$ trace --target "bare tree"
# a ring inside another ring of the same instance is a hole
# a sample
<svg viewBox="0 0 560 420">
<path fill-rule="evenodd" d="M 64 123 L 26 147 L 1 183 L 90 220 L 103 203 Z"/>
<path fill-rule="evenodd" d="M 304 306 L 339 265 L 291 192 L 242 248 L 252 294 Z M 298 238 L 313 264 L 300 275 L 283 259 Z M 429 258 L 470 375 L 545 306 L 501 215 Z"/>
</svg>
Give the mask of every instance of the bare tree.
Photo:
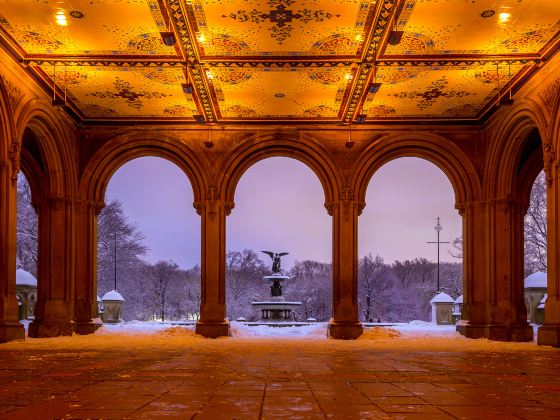
<svg viewBox="0 0 560 420">
<path fill-rule="evenodd" d="M 411 260 L 406 260 L 402 262 L 397 260 L 393 263 L 392 268 L 393 272 L 400 281 L 403 288 L 407 286 L 407 281 L 412 275 L 414 271 L 414 264 Z"/>
<path fill-rule="evenodd" d="M 541 172 L 537 177 L 534 183 L 531 191 L 529 207 L 524 221 L 525 257 L 525 267 L 527 274 L 538 271 L 547 272 L 547 211 L 546 182 L 545 173 Z"/>
<path fill-rule="evenodd" d="M 119 284 L 126 284 L 128 278 L 137 276 L 138 271 L 146 264 L 140 259 L 145 255 L 147 248 L 144 244 L 144 235 L 138 229 L 136 225 L 130 222 L 124 213 L 121 202 L 115 199 L 108 203 L 98 217 L 98 278 L 100 293 L 113 289 L 116 275 Z"/>
<path fill-rule="evenodd" d="M 227 315 L 231 318 L 236 318 L 240 316 L 247 317 L 252 316 L 253 312 L 251 305 L 251 301 L 258 298 L 261 295 L 266 295 L 267 286 L 261 278 L 268 273 L 266 266 L 254 250 L 246 249 L 241 252 L 237 251 L 229 251 L 226 256 L 226 297 Z"/>
<path fill-rule="evenodd" d="M 362 319 L 369 322 L 373 321 L 373 312 L 372 310 L 375 306 L 378 315 L 383 310 L 382 299 L 383 294 L 390 289 L 392 285 L 384 275 L 387 267 L 383 262 L 383 258 L 377 255 L 374 258 L 370 253 L 360 259 L 358 263 L 358 277 L 359 299 Z"/>
<path fill-rule="evenodd" d="M 308 260 L 304 261 L 296 261 L 289 274 L 291 278 L 290 282 L 285 285 L 285 293 L 292 300 L 301 301 L 302 305 L 295 312 L 296 318 L 305 320 L 311 317 L 315 318 L 319 321 L 326 321 L 332 317 L 332 287 L 331 264 Z"/>
<path fill-rule="evenodd" d="M 454 249 L 452 251 L 448 250 L 449 254 L 454 257 L 458 259 L 462 259 L 463 257 L 463 237 L 462 236 L 455 238 L 452 243 L 452 245 Z"/>
<path fill-rule="evenodd" d="M 17 227 L 16 260 L 17 268 L 21 268 L 29 272 L 37 277 L 38 241 L 38 217 L 32 205 L 32 200 L 30 187 L 27 180 L 21 172 L 18 174 L 17 187 Z"/>
<path fill-rule="evenodd" d="M 154 305 L 154 312 L 158 310 L 161 321 L 165 321 L 166 307 L 169 303 L 169 292 L 171 288 L 172 281 L 177 279 L 179 277 L 180 273 L 179 267 L 173 261 L 160 261 L 155 264 L 147 267 L 147 271 L 145 279 L 152 294 Z M 176 303 L 176 301 L 171 300 L 172 303 Z"/>
</svg>

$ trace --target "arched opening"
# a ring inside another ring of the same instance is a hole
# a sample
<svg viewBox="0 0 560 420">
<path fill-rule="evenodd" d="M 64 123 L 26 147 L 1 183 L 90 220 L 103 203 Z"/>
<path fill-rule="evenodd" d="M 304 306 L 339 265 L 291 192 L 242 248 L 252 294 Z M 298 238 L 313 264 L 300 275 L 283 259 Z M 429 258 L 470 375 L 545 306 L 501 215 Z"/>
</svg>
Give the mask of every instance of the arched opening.
<svg viewBox="0 0 560 420">
<path fill-rule="evenodd" d="M 16 257 L 16 295 L 19 307 L 18 312 L 19 319 L 25 324 L 34 318 L 34 309 L 37 298 L 38 254 L 39 231 L 37 214 L 33 206 L 31 188 L 28 181 L 23 172 L 19 172 L 17 182 L 17 194 Z"/>
<path fill-rule="evenodd" d="M 370 180 L 366 193 L 366 206 L 359 220 L 358 304 L 360 320 L 365 323 L 407 323 L 415 321 L 431 322 L 434 314 L 433 323 L 451 325 L 459 319 L 461 298 L 463 287 L 462 248 L 462 219 L 455 208 L 455 193 L 448 177 L 440 168 L 427 160 L 414 157 L 402 157 L 390 161 L 376 171 Z M 447 302 L 441 306 L 443 313 L 433 314 L 431 300 L 442 300 L 444 296 L 439 293 L 445 293 Z"/>
<path fill-rule="evenodd" d="M 184 172 L 168 160 L 156 157 L 141 157 L 128 161 L 113 173 L 105 191 L 105 206 L 98 216 L 97 265 L 97 291 L 103 322 L 110 323 L 126 320 L 194 322 L 199 317 L 200 295 L 200 220 L 192 205 L 194 200 L 192 187 Z"/>
<path fill-rule="evenodd" d="M 332 314 L 331 245 L 331 219 L 324 208 L 325 194 L 316 174 L 305 164 L 295 159 L 284 157 L 270 157 L 253 164 L 241 177 L 235 189 L 235 207 L 228 219 L 227 231 L 226 292 L 226 307 L 229 320 L 243 320 L 263 323 L 328 321 Z M 279 274 L 288 277 L 278 282 L 283 291 L 274 290 L 275 278 L 263 278 L 274 274 L 273 257 L 260 251 L 269 251 L 273 253 L 290 252 L 281 258 Z M 289 307 L 280 302 L 300 303 Z M 273 302 L 272 306 L 266 302 Z"/>
<path fill-rule="evenodd" d="M 523 255 L 521 251 L 516 254 L 516 264 L 523 264 L 523 269 L 518 271 L 523 274 L 524 300 L 528 322 L 535 326 L 543 324 L 544 318 L 544 308 L 547 297 L 547 184 L 546 174 L 543 169 L 543 152 L 541 140 L 538 130 L 535 128 L 530 131 L 526 138 L 519 155 L 519 163 L 516 175 L 517 180 L 513 183 L 514 195 L 519 198 L 522 215 L 516 221 L 519 225 L 523 221 L 523 227 L 515 230 L 515 236 L 523 236 Z"/>
<path fill-rule="evenodd" d="M 41 219 L 40 208 L 43 197 L 47 194 L 49 181 L 45 175 L 45 167 L 44 156 L 39 139 L 31 128 L 25 128 L 23 135 L 20 156 L 21 170 L 18 174 L 17 183 L 16 266 L 16 296 L 18 300 L 18 316 L 27 329 L 29 325 L 35 318 L 36 301 L 44 295 L 40 288 L 45 286 L 42 281 L 41 266 L 44 262 L 46 249 L 45 244 L 40 242 L 43 238 L 40 225 Z"/>
</svg>

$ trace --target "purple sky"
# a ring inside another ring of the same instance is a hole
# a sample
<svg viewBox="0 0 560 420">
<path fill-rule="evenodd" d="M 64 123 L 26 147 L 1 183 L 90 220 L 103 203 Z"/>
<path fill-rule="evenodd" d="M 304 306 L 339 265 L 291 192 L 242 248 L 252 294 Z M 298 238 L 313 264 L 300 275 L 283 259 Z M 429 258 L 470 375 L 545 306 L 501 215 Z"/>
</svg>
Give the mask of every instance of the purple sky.
<svg viewBox="0 0 560 420">
<path fill-rule="evenodd" d="M 290 267 L 295 260 L 312 259 L 331 262 L 331 218 L 323 207 L 324 197 L 319 180 L 311 170 L 298 161 L 287 158 L 270 158 L 257 163 L 246 172 L 239 182 L 235 197 L 235 207 L 227 220 L 227 250 L 238 250 L 251 247 L 256 250 L 289 251 L 290 255 L 283 259 L 284 267 Z M 367 192 L 367 205 L 359 221 L 359 254 L 379 254 L 388 262 L 419 257 L 436 260 L 436 247 L 425 242 L 435 240 L 434 226 L 438 215 L 444 228 L 440 239 L 451 241 L 461 234 L 461 219 L 454 207 L 454 195 L 451 185 L 441 170 L 429 162 L 415 158 L 401 158 L 387 164 L 374 175 Z M 192 207 L 193 197 L 191 188 L 185 175 L 171 163 L 159 158 L 141 158 L 128 163 L 118 170 L 110 181 L 107 191 L 107 199 L 118 198 L 123 204 L 126 213 L 145 235 L 149 251 L 146 259 L 152 262 L 171 259 L 185 268 L 200 262 L 200 219 Z M 456 261 L 447 252 L 448 246 L 442 246 L 442 261 Z M 269 259 L 263 254 L 263 261 Z"/>
</svg>

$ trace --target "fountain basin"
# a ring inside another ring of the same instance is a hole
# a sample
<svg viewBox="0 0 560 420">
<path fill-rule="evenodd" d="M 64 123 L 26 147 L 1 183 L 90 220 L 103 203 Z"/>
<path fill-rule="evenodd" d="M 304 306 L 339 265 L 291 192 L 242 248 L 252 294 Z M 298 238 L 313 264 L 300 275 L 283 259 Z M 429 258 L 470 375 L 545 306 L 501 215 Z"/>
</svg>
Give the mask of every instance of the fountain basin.
<svg viewBox="0 0 560 420">
<path fill-rule="evenodd" d="M 263 320 L 286 320 L 291 319 L 291 315 L 293 310 L 302 305 L 302 302 L 292 302 L 280 300 L 276 301 L 252 302 L 252 308 L 261 310 Z"/>
</svg>

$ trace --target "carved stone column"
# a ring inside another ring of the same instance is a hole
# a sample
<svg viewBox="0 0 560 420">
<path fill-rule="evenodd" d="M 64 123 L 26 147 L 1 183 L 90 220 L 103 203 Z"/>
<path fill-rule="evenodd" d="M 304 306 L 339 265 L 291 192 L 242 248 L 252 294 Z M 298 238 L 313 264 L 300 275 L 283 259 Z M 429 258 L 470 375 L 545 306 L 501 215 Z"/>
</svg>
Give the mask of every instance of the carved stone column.
<svg viewBox="0 0 560 420">
<path fill-rule="evenodd" d="M 549 149 L 545 148 L 545 170 L 547 177 L 547 277 L 548 281 L 547 288 L 548 297 L 545 305 L 544 318 L 544 322 L 538 331 L 538 344 L 560 347 L 560 183 L 558 177 L 558 162 L 552 159 L 553 151 L 550 145 Z"/>
<path fill-rule="evenodd" d="M 103 324 L 98 314 L 97 291 L 97 216 L 103 207 L 104 203 L 97 203 L 82 201 L 77 201 L 75 206 L 76 224 L 76 233 L 78 240 L 76 244 L 76 269 L 74 305 L 75 329 L 76 333 L 81 334 L 89 334 L 93 332 Z"/>
<path fill-rule="evenodd" d="M 465 275 L 464 318 L 457 326 L 457 330 L 469 338 L 485 338 L 504 341 L 531 341 L 533 337 L 532 328 L 527 324 L 523 293 L 523 209 L 508 196 L 481 202 L 473 203 L 467 206 L 464 216 L 464 228 L 465 248 L 464 253 Z"/>
<path fill-rule="evenodd" d="M 16 217 L 17 171 L 7 160 L 0 160 L 0 343 L 18 339 L 24 339 L 25 333 L 24 329 L 18 318 L 18 303 L 16 297 Z"/>
<path fill-rule="evenodd" d="M 35 308 L 35 320 L 30 324 L 28 333 L 29 337 L 49 337 L 63 335 L 71 335 L 74 331 L 74 316 L 73 312 L 74 296 L 74 273 L 75 253 L 73 205 L 73 199 L 51 195 L 38 204 L 39 235 L 38 284 L 38 298 Z"/>
<path fill-rule="evenodd" d="M 201 225 L 201 296 L 200 318 L 196 326 L 196 333 L 206 337 L 215 338 L 229 335 L 229 323 L 225 318 L 226 313 L 225 306 L 225 290 L 226 216 L 230 213 L 232 206 L 224 201 L 217 200 L 206 200 L 200 203 L 195 203 L 196 210 L 202 216 Z"/>
<path fill-rule="evenodd" d="M 358 298 L 357 294 L 358 282 L 358 256 L 357 247 L 358 217 L 363 207 L 349 195 L 345 199 L 325 205 L 333 221 L 333 237 L 332 241 L 333 251 L 332 269 L 333 283 L 333 316 L 329 323 L 328 330 L 328 336 L 339 339 L 356 339 L 362 334 L 363 329 L 358 317 Z"/>
</svg>

